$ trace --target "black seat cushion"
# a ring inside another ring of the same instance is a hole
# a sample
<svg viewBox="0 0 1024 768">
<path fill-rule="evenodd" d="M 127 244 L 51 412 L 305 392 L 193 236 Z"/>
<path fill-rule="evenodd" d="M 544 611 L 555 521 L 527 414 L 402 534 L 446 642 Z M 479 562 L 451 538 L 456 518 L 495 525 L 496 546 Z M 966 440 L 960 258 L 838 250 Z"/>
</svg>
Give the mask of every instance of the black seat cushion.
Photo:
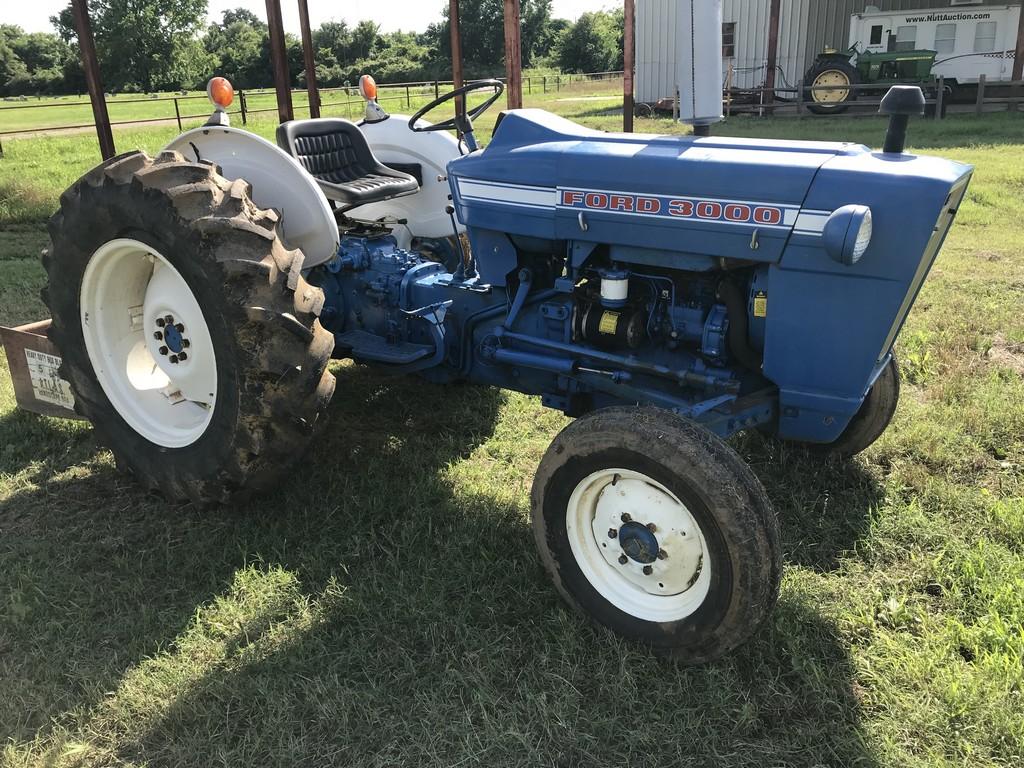
<svg viewBox="0 0 1024 768">
<path fill-rule="evenodd" d="M 348 208 L 416 192 L 419 185 L 413 176 L 385 166 L 373 154 L 360 129 L 352 122 L 338 118 L 317 118 L 285 122 L 277 128 L 277 141 L 280 147 L 293 156 L 315 178 L 328 198 L 341 203 Z"/>
</svg>

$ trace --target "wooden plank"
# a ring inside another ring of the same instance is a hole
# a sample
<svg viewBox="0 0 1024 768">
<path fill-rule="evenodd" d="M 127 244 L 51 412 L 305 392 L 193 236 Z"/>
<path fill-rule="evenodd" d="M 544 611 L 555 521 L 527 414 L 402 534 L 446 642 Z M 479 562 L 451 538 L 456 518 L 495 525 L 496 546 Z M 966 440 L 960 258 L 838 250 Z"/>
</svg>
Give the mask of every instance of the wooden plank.
<svg viewBox="0 0 1024 768">
<path fill-rule="evenodd" d="M 976 96 L 976 115 L 981 116 L 983 113 L 985 98 L 986 76 L 983 72 L 979 77 Z"/>
<path fill-rule="evenodd" d="M 88 14 L 87 0 L 72 0 L 72 10 L 87 87 L 89 93 L 101 155 L 104 160 L 113 157 L 116 152 L 99 69 L 94 39 Z"/>
<path fill-rule="evenodd" d="M 294 119 L 290 87 L 290 80 L 285 45 L 285 41 L 281 11 L 280 0 L 266 0 L 266 4 L 271 60 L 276 93 L 279 122 L 286 122 Z"/>
<path fill-rule="evenodd" d="M 309 19 L 307 0 L 298 0 L 298 6 L 300 22 L 306 84 L 309 106 L 310 118 L 320 118 L 320 101 L 315 69 L 315 63 Z"/>
<path fill-rule="evenodd" d="M 634 76 L 635 54 L 635 13 L 634 0 L 624 0 L 624 32 L 623 43 L 624 61 L 623 84 L 623 132 L 632 132 L 634 128 Z"/>
<path fill-rule="evenodd" d="M 517 109 L 522 107 L 521 58 L 521 50 L 520 31 L 521 21 L 519 0 L 504 0 L 505 63 L 506 67 L 506 91 L 508 108 Z"/>
<path fill-rule="evenodd" d="M 59 350 L 45 335 L 52 321 L 45 320 L 13 328 L 0 327 L 0 342 L 4 347 L 17 404 L 22 409 L 45 415 L 75 419 L 82 419 L 74 410 L 74 399 L 69 386 L 56 372 L 61 362 Z"/>
</svg>

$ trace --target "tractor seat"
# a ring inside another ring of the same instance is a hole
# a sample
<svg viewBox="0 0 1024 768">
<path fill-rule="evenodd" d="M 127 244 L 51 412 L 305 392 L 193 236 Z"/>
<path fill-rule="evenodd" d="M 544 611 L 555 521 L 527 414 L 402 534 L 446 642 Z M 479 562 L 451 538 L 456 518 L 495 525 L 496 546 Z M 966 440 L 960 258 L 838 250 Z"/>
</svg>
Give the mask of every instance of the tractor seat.
<svg viewBox="0 0 1024 768">
<path fill-rule="evenodd" d="M 419 185 L 414 177 L 386 166 L 375 157 L 358 126 L 347 120 L 336 117 L 287 121 L 278 127 L 276 137 L 279 146 L 294 157 L 313 176 L 328 199 L 341 203 L 345 209 L 417 192 Z"/>
</svg>

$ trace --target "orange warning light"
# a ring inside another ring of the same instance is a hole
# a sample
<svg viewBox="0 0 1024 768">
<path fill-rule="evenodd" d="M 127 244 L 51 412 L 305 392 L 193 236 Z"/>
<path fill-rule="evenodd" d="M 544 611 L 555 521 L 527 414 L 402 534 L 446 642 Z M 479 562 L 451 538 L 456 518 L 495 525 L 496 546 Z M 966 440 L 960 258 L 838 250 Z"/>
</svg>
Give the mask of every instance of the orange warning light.
<svg viewBox="0 0 1024 768">
<path fill-rule="evenodd" d="M 211 102 L 220 109 L 225 109 L 230 106 L 233 101 L 234 92 L 231 84 L 225 77 L 213 77 L 208 83 L 207 88 L 207 95 Z"/>
<path fill-rule="evenodd" d="M 367 74 L 365 74 L 360 77 L 359 84 L 360 95 L 367 100 L 375 100 L 377 97 L 377 86 L 373 77 Z"/>
</svg>

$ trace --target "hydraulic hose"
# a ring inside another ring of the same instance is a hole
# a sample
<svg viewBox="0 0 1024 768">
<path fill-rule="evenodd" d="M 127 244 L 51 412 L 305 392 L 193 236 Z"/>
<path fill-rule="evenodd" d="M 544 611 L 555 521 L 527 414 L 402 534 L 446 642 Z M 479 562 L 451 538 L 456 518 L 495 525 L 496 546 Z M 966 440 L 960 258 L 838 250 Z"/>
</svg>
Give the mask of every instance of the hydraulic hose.
<svg viewBox="0 0 1024 768">
<path fill-rule="evenodd" d="M 727 338 L 730 354 L 743 366 L 755 372 L 760 372 L 762 365 L 762 357 L 748 342 L 748 322 L 747 307 L 742 293 L 738 287 L 732 280 L 724 279 L 718 285 L 717 293 L 719 300 L 725 305 L 728 315 L 729 323 Z"/>
</svg>

